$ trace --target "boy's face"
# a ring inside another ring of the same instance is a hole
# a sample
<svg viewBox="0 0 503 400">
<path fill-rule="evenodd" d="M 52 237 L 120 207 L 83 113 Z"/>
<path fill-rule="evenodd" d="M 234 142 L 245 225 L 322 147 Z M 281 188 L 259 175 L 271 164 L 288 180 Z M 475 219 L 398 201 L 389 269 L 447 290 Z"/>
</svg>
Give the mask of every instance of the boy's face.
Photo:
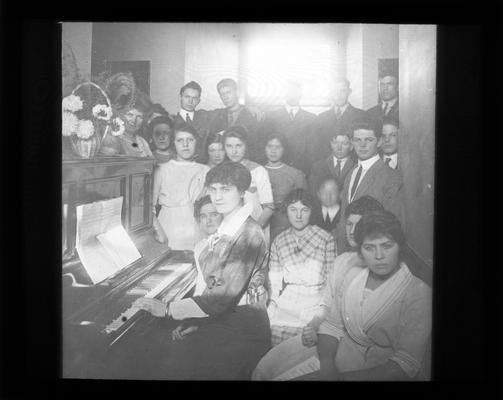
<svg viewBox="0 0 503 400">
<path fill-rule="evenodd" d="M 382 133 L 382 149 L 383 153 L 388 155 L 395 154 L 398 149 L 398 128 L 393 125 L 387 124 L 383 126 Z"/>
<path fill-rule="evenodd" d="M 344 135 L 338 135 L 333 138 L 330 142 L 333 154 L 337 159 L 343 159 L 347 157 L 353 148 L 351 141 L 348 136 Z"/>
<path fill-rule="evenodd" d="M 381 145 L 381 138 L 377 139 L 375 133 L 371 130 L 363 129 L 359 129 L 354 131 L 353 138 L 353 146 L 357 155 L 359 159 L 363 161 L 368 159 L 372 157 L 379 152 L 377 151 Z"/>
<path fill-rule="evenodd" d="M 322 204 L 324 206 L 329 208 L 339 204 L 339 191 L 336 183 L 332 180 L 328 180 L 321 186 L 317 193 L 318 198 Z"/>
</svg>

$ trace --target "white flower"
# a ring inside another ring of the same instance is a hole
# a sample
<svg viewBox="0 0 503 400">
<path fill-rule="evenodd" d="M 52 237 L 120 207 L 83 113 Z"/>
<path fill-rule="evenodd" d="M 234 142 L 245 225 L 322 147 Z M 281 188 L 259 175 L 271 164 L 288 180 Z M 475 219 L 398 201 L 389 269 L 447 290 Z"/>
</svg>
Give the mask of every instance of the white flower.
<svg viewBox="0 0 503 400">
<path fill-rule="evenodd" d="M 63 111 L 62 122 L 62 132 L 63 136 L 70 136 L 75 133 L 76 133 L 79 122 L 78 118 L 72 113 L 67 111 L 65 111 L 64 113 Z"/>
<path fill-rule="evenodd" d="M 95 118 L 107 121 L 111 118 L 112 114 L 112 109 L 106 105 L 102 104 L 98 104 L 93 107 L 92 112 Z"/>
<path fill-rule="evenodd" d="M 81 120 L 78 126 L 77 132 L 77 136 L 82 139 L 89 139 L 94 133 L 94 126 L 91 120 Z"/>
<path fill-rule="evenodd" d="M 121 118 L 117 117 L 113 119 L 112 123 L 111 132 L 113 136 L 119 136 L 123 134 L 125 130 L 125 124 L 123 120 Z"/>
<path fill-rule="evenodd" d="M 81 110 L 83 106 L 83 103 L 81 99 L 77 96 L 72 94 L 64 98 L 62 102 L 63 110 L 68 111 L 75 112 Z"/>
</svg>

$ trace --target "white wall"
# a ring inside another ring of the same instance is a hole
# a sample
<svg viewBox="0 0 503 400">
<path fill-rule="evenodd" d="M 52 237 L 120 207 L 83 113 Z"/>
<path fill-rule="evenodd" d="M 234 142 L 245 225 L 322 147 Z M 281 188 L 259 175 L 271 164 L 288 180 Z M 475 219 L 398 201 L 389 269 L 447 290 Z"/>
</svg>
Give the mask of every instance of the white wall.
<svg viewBox="0 0 503 400">
<path fill-rule="evenodd" d="M 363 81 L 363 28 L 362 24 L 350 24 L 346 26 L 346 78 L 350 81 L 352 92 L 349 101 L 352 105 L 358 108 L 361 108 L 363 103 L 363 88 L 362 90 Z"/>
<path fill-rule="evenodd" d="M 378 98 L 377 84 L 378 74 L 378 59 L 383 58 L 398 58 L 398 25 L 376 24 L 347 24 L 346 29 L 346 75 L 351 83 L 352 89 L 352 95 L 349 100 L 354 106 L 359 108 L 368 109 L 377 104 Z"/>
<path fill-rule="evenodd" d="M 385 58 L 399 58 L 399 29 L 398 25 L 381 24 L 365 24 L 362 28 L 362 46 L 363 60 L 362 64 L 364 81 L 362 87 L 362 104 L 364 109 L 368 109 L 376 105 L 378 101 L 378 59 Z"/>
<path fill-rule="evenodd" d="M 435 123 L 436 57 L 436 27 L 429 25 L 400 25 L 400 63 L 399 67 L 400 85 L 399 89 L 400 103 L 400 121 L 399 162 L 403 172 L 404 188 L 404 202 L 407 216 L 405 227 L 407 239 L 413 250 L 428 264 L 432 267 L 433 261 L 434 183 Z"/>
<path fill-rule="evenodd" d="M 82 78 L 86 80 L 90 80 L 91 70 L 91 61 L 92 39 L 92 23 L 78 23 L 72 22 L 70 23 L 62 23 L 62 40 L 67 42 L 71 47 L 76 59 L 78 69 Z"/>
<path fill-rule="evenodd" d="M 198 109 L 213 109 L 223 107 L 216 88 L 217 83 L 224 78 L 230 78 L 239 81 L 239 47 L 240 39 L 239 24 L 231 23 L 195 23 L 186 25 L 185 30 L 186 34 L 185 39 L 185 56 L 184 83 L 195 80 L 202 86 L 202 95 Z"/>
<path fill-rule="evenodd" d="M 160 103 L 170 112 L 176 112 L 179 107 L 179 89 L 184 83 L 185 59 L 185 24 L 171 23 L 93 23 L 93 73 L 104 70 L 105 61 L 147 60 L 151 61 L 150 82 L 150 97 L 154 103 Z"/>
</svg>

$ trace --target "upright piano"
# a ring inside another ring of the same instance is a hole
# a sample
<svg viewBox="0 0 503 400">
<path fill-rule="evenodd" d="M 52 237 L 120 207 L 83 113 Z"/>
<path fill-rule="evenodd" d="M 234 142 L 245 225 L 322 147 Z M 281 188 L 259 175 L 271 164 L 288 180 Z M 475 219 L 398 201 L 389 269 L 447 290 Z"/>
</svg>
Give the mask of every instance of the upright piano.
<svg viewBox="0 0 503 400">
<path fill-rule="evenodd" d="M 133 340 L 143 332 L 156 326 L 156 318 L 144 311 L 134 308 L 131 304 L 138 298 L 144 296 L 160 299 L 166 303 L 186 296 L 194 287 L 196 272 L 191 251 L 173 251 L 165 244 L 158 243 L 154 238 L 152 223 L 152 187 L 154 163 L 152 159 L 142 159 L 123 156 L 86 160 L 64 160 L 62 175 L 63 234 L 62 293 L 63 349 L 62 375 L 66 378 L 100 378 L 100 372 L 108 365 L 107 357 L 124 342 Z M 122 223 L 142 257 L 103 281 L 94 285 L 81 262 L 76 247 L 76 206 L 121 196 L 123 198 L 121 218 Z"/>
</svg>

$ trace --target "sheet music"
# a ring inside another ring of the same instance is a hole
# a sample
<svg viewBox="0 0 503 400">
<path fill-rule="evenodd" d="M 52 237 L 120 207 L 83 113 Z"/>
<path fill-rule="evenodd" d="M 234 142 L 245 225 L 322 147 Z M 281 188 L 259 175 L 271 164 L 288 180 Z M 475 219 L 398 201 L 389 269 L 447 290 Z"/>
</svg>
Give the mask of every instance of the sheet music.
<svg viewBox="0 0 503 400">
<path fill-rule="evenodd" d="M 111 257 L 115 263 L 120 269 L 130 264 L 140 258 L 141 255 L 121 224 L 107 231 L 98 235 L 97 238 Z"/>
<path fill-rule="evenodd" d="M 142 257 L 128 236 L 125 240 L 123 235 L 127 236 L 125 231 L 121 233 L 122 228 L 121 221 L 121 214 L 123 198 L 119 197 L 117 198 L 76 206 L 77 222 L 76 246 L 81 261 L 89 276 L 94 284 L 98 283 L 112 275 L 130 263 L 124 265 L 124 263 Z M 119 253 L 122 250 L 109 250 L 123 247 L 127 248 L 123 256 L 109 254 L 113 252 Z M 97 236 L 102 234 L 106 234 L 101 237 L 103 241 L 107 243 L 108 251 L 102 244 Z M 116 243 L 113 238 L 121 238 L 122 241 Z M 108 234 L 109 230 L 113 233 Z"/>
<path fill-rule="evenodd" d="M 320 363 L 318 358 L 314 355 L 306 360 L 295 366 L 278 376 L 271 380 L 278 381 L 284 381 L 291 380 L 298 377 L 320 370 Z"/>
</svg>

